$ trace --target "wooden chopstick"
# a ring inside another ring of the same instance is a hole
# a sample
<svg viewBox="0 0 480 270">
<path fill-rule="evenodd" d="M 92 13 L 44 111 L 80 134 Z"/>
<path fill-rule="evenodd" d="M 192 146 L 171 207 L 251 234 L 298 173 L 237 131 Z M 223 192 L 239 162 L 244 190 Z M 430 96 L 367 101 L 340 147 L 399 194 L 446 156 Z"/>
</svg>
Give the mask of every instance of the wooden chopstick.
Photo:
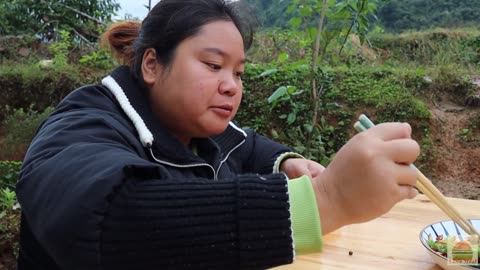
<svg viewBox="0 0 480 270">
<path fill-rule="evenodd" d="M 479 235 L 473 225 L 464 218 L 461 215 L 454 207 L 449 204 L 445 197 L 429 179 L 427 178 L 412 164 L 411 166 L 417 170 L 418 177 L 417 186 L 424 194 L 432 200 L 435 204 L 458 224 L 467 233 L 472 235 L 474 234 Z"/>
<path fill-rule="evenodd" d="M 463 218 L 457 210 L 453 206 L 449 204 L 444 195 L 435 187 L 431 181 L 412 164 L 409 166 L 413 168 L 417 171 L 417 180 L 416 187 L 424 194 L 434 203 L 446 214 L 456 223 L 468 234 L 473 235 L 480 235 L 470 222 Z M 355 129 L 360 132 L 364 131 L 374 126 L 374 124 L 366 115 L 362 114 L 359 119 L 354 125 Z"/>
<path fill-rule="evenodd" d="M 444 201 L 444 195 L 435 195 L 438 194 L 423 184 L 426 181 L 431 182 L 427 179 L 424 181 L 420 180 L 420 175 L 416 185 L 416 187 L 425 195 L 435 204 L 446 214 L 456 223 L 468 234 L 472 235 L 477 233 L 475 229 L 470 222 L 466 221 L 448 202 Z"/>
</svg>

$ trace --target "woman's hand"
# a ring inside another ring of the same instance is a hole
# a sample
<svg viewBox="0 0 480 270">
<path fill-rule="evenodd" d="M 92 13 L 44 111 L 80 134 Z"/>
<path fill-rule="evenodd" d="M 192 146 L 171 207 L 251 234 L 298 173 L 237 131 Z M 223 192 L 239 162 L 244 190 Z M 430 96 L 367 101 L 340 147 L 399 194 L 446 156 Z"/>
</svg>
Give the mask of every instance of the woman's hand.
<svg viewBox="0 0 480 270">
<path fill-rule="evenodd" d="M 364 222 L 377 217 L 387 212 L 398 202 L 404 199 L 415 197 L 418 192 L 414 187 L 417 176 L 416 170 L 408 166 L 418 157 L 420 150 L 419 146 L 411 137 L 411 127 L 404 123 L 383 123 L 356 135 L 339 150 L 335 157 L 318 179 L 313 180 L 315 190 L 320 213 L 323 233 L 326 234 L 338 228 L 348 224 Z"/>
<path fill-rule="evenodd" d="M 308 176 L 312 179 L 318 178 L 325 169 L 322 165 L 314 161 L 306 159 L 298 158 L 289 158 L 282 162 L 280 167 L 280 171 L 282 171 L 291 179 L 300 177 L 304 175 Z"/>
</svg>

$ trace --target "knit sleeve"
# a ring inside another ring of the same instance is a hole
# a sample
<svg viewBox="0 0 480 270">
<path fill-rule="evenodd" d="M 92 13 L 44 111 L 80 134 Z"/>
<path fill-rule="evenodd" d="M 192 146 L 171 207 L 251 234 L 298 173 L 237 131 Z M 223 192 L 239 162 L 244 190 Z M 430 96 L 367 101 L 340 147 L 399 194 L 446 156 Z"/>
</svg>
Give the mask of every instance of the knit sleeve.
<svg viewBox="0 0 480 270">
<path fill-rule="evenodd" d="M 293 261 L 293 247 L 286 177 L 282 174 L 275 174 L 267 176 L 245 175 L 233 180 L 216 181 L 197 179 L 154 180 L 130 179 L 122 185 L 111 199 L 109 208 L 102 223 L 101 244 L 101 261 L 104 269 L 263 269 L 289 263 Z"/>
</svg>

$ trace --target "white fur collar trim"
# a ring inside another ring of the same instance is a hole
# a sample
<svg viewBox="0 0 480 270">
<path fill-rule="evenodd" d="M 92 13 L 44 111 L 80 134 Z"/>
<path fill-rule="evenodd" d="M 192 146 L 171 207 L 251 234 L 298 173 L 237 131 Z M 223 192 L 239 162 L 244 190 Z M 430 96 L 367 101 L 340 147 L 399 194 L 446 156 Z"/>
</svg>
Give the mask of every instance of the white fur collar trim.
<svg viewBox="0 0 480 270">
<path fill-rule="evenodd" d="M 115 80 L 111 76 L 107 76 L 102 80 L 102 84 L 108 88 L 113 94 L 119 103 L 121 107 L 126 114 L 133 123 L 139 135 L 141 143 L 145 147 L 151 147 L 154 139 L 152 134 L 145 124 L 143 120 L 132 106 L 127 97 L 122 89 Z"/>
</svg>

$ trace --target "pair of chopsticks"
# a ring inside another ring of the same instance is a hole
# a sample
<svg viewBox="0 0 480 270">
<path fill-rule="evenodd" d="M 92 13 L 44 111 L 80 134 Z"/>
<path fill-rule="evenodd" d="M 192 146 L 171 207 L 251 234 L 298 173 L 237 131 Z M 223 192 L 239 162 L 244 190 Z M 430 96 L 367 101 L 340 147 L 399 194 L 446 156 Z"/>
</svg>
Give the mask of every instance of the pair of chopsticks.
<svg viewBox="0 0 480 270">
<path fill-rule="evenodd" d="M 417 180 L 416 187 L 424 194 L 442 210 L 446 214 L 456 223 L 468 234 L 473 235 L 480 235 L 469 221 L 462 217 L 458 211 L 451 205 L 447 201 L 443 194 L 433 185 L 431 181 L 427 178 L 412 164 L 409 166 L 413 168 L 417 171 Z M 354 125 L 354 127 L 359 133 L 366 130 L 376 125 L 365 115 L 363 113 L 359 118 L 359 119 Z"/>
</svg>

